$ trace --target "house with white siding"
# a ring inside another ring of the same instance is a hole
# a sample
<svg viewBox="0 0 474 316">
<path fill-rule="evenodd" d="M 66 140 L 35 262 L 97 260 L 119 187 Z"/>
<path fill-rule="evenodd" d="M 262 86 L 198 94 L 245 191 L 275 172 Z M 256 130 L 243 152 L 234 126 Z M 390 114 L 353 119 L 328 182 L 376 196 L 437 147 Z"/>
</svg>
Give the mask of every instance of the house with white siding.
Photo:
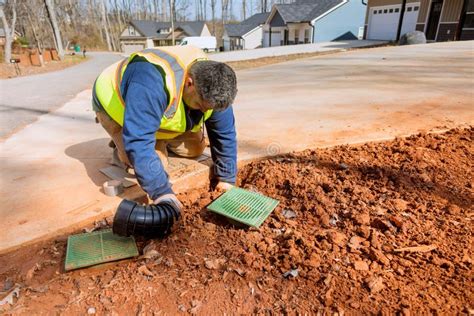
<svg viewBox="0 0 474 316">
<path fill-rule="evenodd" d="M 233 50 L 252 49 L 262 47 L 263 41 L 263 34 L 262 27 L 264 24 L 270 13 L 260 13 L 252 16 L 238 24 L 226 24 L 225 27 L 223 37 L 224 50 L 227 51 Z"/>
<path fill-rule="evenodd" d="M 277 4 L 273 5 L 271 12 L 263 28 L 264 30 L 263 46 L 265 47 L 324 42 L 342 40 L 350 40 L 361 39 L 363 35 L 366 4 L 360 0 L 297 0 L 293 3 L 289 4 Z"/>
<path fill-rule="evenodd" d="M 148 48 L 163 46 L 171 46 L 173 35 L 171 31 L 171 22 L 162 22 L 138 20 L 132 20 L 125 28 L 122 32 L 120 38 L 121 49 L 124 53 L 128 54 Z M 204 21 L 191 21 L 189 22 L 176 22 L 174 28 L 175 43 L 179 44 L 183 38 L 191 36 L 211 36 L 210 32 Z"/>
</svg>

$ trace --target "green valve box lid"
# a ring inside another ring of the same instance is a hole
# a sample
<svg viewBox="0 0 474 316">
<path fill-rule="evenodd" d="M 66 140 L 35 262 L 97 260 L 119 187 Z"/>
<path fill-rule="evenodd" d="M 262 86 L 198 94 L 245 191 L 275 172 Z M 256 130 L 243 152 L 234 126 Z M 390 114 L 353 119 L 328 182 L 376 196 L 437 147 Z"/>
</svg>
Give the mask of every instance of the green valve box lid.
<svg viewBox="0 0 474 316">
<path fill-rule="evenodd" d="M 261 194 L 240 188 L 234 187 L 222 195 L 208 206 L 209 210 L 241 223 L 258 228 L 276 207 L 278 205 L 279 201 L 265 196 Z"/>
<path fill-rule="evenodd" d="M 118 260 L 138 256 L 138 250 L 135 241 L 133 237 L 122 237 L 113 234 L 111 229 L 108 229 L 99 231 L 69 236 L 67 246 L 67 250 L 65 262 L 65 270 L 67 271 L 75 269 Z"/>
</svg>

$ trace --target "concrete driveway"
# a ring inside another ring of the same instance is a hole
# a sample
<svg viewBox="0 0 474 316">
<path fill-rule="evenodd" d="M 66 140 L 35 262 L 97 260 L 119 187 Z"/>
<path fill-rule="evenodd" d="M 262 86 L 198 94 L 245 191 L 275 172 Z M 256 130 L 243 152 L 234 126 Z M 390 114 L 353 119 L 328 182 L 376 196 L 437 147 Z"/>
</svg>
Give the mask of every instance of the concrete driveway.
<svg viewBox="0 0 474 316">
<path fill-rule="evenodd" d="M 3 80 L 0 80 L 0 89 L 1 93 L 0 104 L 0 139 L 5 137 L 13 132 L 18 130 L 25 125 L 35 121 L 39 116 L 47 113 L 61 106 L 80 92 L 91 87 L 98 74 L 109 65 L 122 58 L 119 54 L 113 53 L 88 53 L 92 58 L 86 62 L 58 71 L 35 75 Z"/>
<path fill-rule="evenodd" d="M 239 161 L 243 160 L 308 148 L 385 139 L 426 131 L 434 131 L 454 127 L 474 124 L 473 98 L 474 74 L 474 42 L 451 42 L 407 47 L 386 47 L 352 51 L 277 64 L 238 72 L 239 92 L 235 107 L 239 146 Z M 112 213 L 122 198 L 141 195 L 137 186 L 120 197 L 107 197 L 101 191 L 101 185 L 107 179 L 97 171 L 108 163 L 111 153 L 107 146 L 108 138 L 100 126 L 94 123 L 94 116 L 90 108 L 90 89 L 82 92 L 60 109 L 46 115 L 0 144 L 2 171 L 0 190 L 0 232 L 0 253 L 36 239 L 57 234 Z M 192 160 L 180 159 L 176 165 L 182 164 L 171 175 L 175 190 L 180 191 L 202 184 L 207 175 L 208 166 Z"/>
</svg>

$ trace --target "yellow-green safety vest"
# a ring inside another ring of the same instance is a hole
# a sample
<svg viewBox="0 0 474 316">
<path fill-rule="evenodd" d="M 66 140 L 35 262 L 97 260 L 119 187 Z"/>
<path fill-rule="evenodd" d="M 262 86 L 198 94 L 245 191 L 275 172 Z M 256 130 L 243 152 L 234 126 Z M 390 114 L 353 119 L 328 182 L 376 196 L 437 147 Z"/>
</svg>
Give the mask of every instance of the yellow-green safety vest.
<svg viewBox="0 0 474 316">
<path fill-rule="evenodd" d="M 162 118 L 160 127 L 156 134 L 156 139 L 172 139 L 186 131 L 186 125 L 185 106 L 182 99 L 185 78 L 188 70 L 193 63 L 199 60 L 206 60 L 207 56 L 199 48 L 191 46 L 172 46 L 149 49 L 134 53 L 128 58 L 111 65 L 102 72 L 97 79 L 95 85 L 95 93 L 100 103 L 109 116 L 121 126 L 123 126 L 125 107 L 126 105 L 121 95 L 120 87 L 122 78 L 128 63 L 132 61 L 136 56 L 140 56 L 156 66 L 161 68 L 164 75 L 164 79 L 165 87 L 169 102 Z M 212 109 L 205 112 L 201 121 L 190 130 L 197 133 L 201 128 L 203 121 L 207 120 L 212 114 Z"/>
</svg>

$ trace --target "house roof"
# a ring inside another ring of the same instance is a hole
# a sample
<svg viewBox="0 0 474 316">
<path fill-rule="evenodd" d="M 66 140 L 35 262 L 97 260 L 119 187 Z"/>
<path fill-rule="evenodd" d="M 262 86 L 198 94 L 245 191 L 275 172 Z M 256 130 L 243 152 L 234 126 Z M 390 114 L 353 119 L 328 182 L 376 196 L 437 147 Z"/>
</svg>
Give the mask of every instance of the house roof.
<svg viewBox="0 0 474 316">
<path fill-rule="evenodd" d="M 169 29 L 171 26 L 171 22 L 160 22 L 140 20 L 133 20 L 130 22 L 144 37 L 159 38 L 157 39 L 163 38 L 163 39 L 168 37 L 168 33 L 159 34 L 159 29 Z M 205 25 L 205 22 L 201 21 L 193 21 L 189 22 L 175 22 L 175 29 L 178 28 L 182 29 L 189 36 L 200 36 Z"/>
<path fill-rule="evenodd" d="M 315 19 L 336 6 L 342 3 L 345 0 L 300 0 L 295 3 L 289 4 L 279 4 L 275 5 L 275 9 L 279 12 L 285 23 L 309 22 Z"/>
<path fill-rule="evenodd" d="M 240 37 L 259 26 L 260 25 L 264 24 L 270 14 L 269 12 L 267 13 L 261 13 L 253 15 L 247 19 L 238 24 L 228 24 L 224 26 L 228 36 L 235 37 Z"/>
<path fill-rule="evenodd" d="M 265 12 L 267 13 L 258 13 L 251 16 L 240 23 L 241 24 L 254 25 L 255 27 L 262 24 L 266 24 L 265 23 L 267 19 L 270 14 L 270 12 Z"/>
</svg>

